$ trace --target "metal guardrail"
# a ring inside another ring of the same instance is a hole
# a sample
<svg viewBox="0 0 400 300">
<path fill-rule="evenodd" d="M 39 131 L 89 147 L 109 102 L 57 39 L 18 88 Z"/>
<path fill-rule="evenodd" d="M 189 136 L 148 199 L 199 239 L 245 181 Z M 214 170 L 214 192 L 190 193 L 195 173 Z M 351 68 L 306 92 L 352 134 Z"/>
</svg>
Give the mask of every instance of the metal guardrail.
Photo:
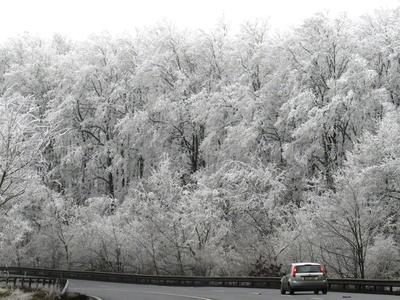
<svg viewBox="0 0 400 300">
<path fill-rule="evenodd" d="M 63 287 L 60 294 L 61 297 L 65 295 L 68 291 L 69 285 L 69 281 L 67 280 L 62 280 L 66 283 L 62 284 L 61 282 L 61 287 Z"/>
<path fill-rule="evenodd" d="M 364 279 L 328 279 L 329 287 L 331 290 L 346 291 L 350 291 L 370 293 L 383 293 L 400 295 L 400 280 L 396 280 Z"/>
<path fill-rule="evenodd" d="M 28 274 L 22 270 L 16 270 L 16 274 L 12 272 L 13 270 L 9 270 L 0 268 L 0 283 L 4 283 L 6 287 L 7 286 L 22 288 L 36 289 L 43 288 L 54 288 L 57 292 L 58 296 L 62 296 L 66 293 L 68 289 L 69 283 L 67 279 L 62 279 L 48 276 L 42 277 L 36 275 L 32 275 L 28 276 Z M 10 275 L 10 271 L 14 274 Z"/>
<path fill-rule="evenodd" d="M 279 286 L 280 282 L 280 278 L 274 277 L 206 277 L 184 276 L 163 276 L 143 275 L 120 273 L 81 271 L 57 270 L 47 269 L 25 268 L 11 267 L 5 268 L 0 266 L 0 270 L 7 270 L 13 274 L 26 274 L 30 276 L 40 276 L 87 280 L 103 281 L 127 283 L 147 284 L 170 285 L 203 286 L 238 286 L 261 287 L 266 287 L 275 288 Z"/>
<path fill-rule="evenodd" d="M 12 274 L 25 274 L 31 276 L 40 276 L 50 278 L 62 278 L 86 280 L 103 281 L 125 283 L 146 284 L 184 286 L 212 286 L 235 287 L 280 288 L 280 277 L 210 277 L 180 276 L 144 275 L 120 273 L 82 271 L 59 270 L 30 268 L 8 267 L 0 267 L 0 271 L 7 271 Z M 359 279 L 328 279 L 329 289 L 336 291 L 375 293 L 400 294 L 400 280 L 381 280 Z"/>
<path fill-rule="evenodd" d="M 15 276 L 11 275 L 13 276 L 3 277 L 5 278 L 0 278 L 0 282 L 3 282 L 8 286 L 37 289 L 41 287 L 47 287 L 49 288 L 54 287 L 58 287 L 60 284 L 58 279 L 51 278 L 35 277 Z"/>
</svg>

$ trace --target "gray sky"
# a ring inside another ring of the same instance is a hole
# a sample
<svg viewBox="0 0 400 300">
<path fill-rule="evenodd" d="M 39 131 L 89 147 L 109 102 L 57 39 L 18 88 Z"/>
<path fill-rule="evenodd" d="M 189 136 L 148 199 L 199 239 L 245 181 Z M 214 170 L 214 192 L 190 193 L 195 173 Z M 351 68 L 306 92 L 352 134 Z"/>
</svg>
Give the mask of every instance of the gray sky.
<svg viewBox="0 0 400 300">
<path fill-rule="evenodd" d="M 212 27 L 222 17 L 232 26 L 254 18 L 268 18 L 272 27 L 285 29 L 299 23 L 305 18 L 318 11 L 328 11 L 333 16 L 344 11 L 350 16 L 356 17 L 379 8 L 389 8 L 400 6 L 400 0 L 366 0 L 362 1 L 342 0 L 231 0 L 107 0 L 0 0 L 2 15 L 0 19 L 0 39 L 3 40 L 8 37 L 17 35 L 26 31 L 44 37 L 50 36 L 55 32 L 65 34 L 72 38 L 81 39 L 92 33 L 98 33 L 104 30 L 114 34 L 132 31 L 137 27 L 148 26 L 164 20 L 171 22 L 179 27 L 200 28 L 206 29 Z"/>
</svg>

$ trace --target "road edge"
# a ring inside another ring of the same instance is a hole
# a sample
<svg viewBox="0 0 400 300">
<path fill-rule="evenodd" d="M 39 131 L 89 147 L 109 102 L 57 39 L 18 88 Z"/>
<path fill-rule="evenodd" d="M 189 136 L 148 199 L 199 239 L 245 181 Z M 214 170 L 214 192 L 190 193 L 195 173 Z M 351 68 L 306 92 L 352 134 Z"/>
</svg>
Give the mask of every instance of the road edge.
<svg viewBox="0 0 400 300">
<path fill-rule="evenodd" d="M 96 296 L 88 295 L 86 296 L 91 300 L 104 300 L 101 298 Z"/>
</svg>

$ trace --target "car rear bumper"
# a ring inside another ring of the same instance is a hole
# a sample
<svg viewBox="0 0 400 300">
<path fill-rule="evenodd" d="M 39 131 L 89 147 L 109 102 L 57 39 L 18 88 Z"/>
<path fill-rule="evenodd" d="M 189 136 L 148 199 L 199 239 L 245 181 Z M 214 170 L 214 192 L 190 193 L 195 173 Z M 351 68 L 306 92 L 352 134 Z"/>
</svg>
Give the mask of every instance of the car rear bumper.
<svg viewBox="0 0 400 300">
<path fill-rule="evenodd" d="M 305 291 L 314 290 L 319 290 L 326 289 L 328 288 L 328 284 L 327 280 L 312 281 L 308 281 L 303 280 L 299 281 L 292 281 L 290 282 L 290 286 L 295 290 Z"/>
</svg>

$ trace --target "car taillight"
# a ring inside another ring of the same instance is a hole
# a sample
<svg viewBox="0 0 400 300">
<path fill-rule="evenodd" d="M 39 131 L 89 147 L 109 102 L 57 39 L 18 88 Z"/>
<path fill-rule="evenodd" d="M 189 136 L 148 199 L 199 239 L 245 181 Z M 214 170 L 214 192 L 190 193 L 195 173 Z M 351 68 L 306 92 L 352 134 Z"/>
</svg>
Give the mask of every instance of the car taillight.
<svg viewBox="0 0 400 300">
<path fill-rule="evenodd" d="M 291 276 L 294 277 L 295 277 L 297 272 L 297 268 L 295 267 L 292 268 L 292 272 Z"/>
<path fill-rule="evenodd" d="M 321 264 L 320 268 L 320 272 L 324 274 L 325 276 L 327 273 L 327 269 L 323 266 Z"/>
</svg>

